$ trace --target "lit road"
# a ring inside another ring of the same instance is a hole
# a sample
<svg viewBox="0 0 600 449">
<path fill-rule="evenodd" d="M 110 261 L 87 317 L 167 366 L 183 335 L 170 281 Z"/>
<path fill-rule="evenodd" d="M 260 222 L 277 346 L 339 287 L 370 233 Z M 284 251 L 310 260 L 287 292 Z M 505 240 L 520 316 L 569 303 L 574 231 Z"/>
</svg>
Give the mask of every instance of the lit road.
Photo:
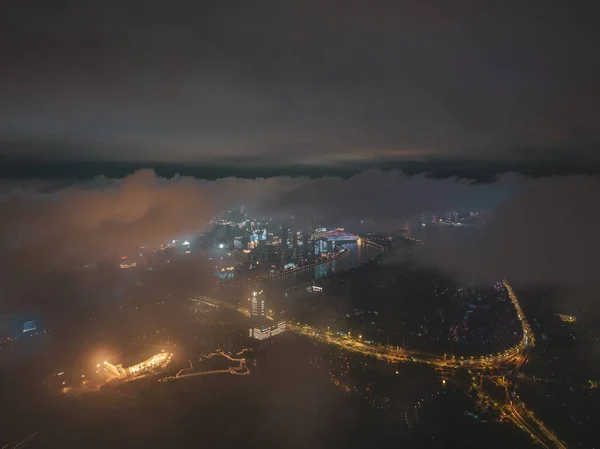
<svg viewBox="0 0 600 449">
<path fill-rule="evenodd" d="M 287 323 L 288 328 L 297 333 L 325 343 L 335 345 L 352 352 L 360 353 L 364 355 L 395 363 L 400 362 L 413 362 L 430 364 L 440 368 L 464 368 L 472 370 L 490 370 L 508 367 L 518 367 L 524 363 L 527 350 L 533 347 L 535 343 L 535 339 L 516 296 L 508 283 L 504 282 L 523 330 L 522 338 L 518 344 L 500 353 L 467 358 L 459 357 L 452 355 L 437 355 L 424 352 L 364 343 L 362 339 L 346 335 L 340 335 L 329 331 L 325 331 L 306 325 Z M 187 298 L 195 302 L 218 308 L 226 308 L 237 311 L 245 316 L 250 316 L 249 309 L 210 297 L 198 296 Z"/>
<path fill-rule="evenodd" d="M 532 413 L 514 392 L 509 393 L 509 389 L 513 389 L 514 385 L 508 381 L 505 377 L 491 376 L 480 376 L 480 380 L 478 383 L 474 377 L 471 386 L 477 393 L 478 402 L 496 411 L 501 418 L 511 422 L 524 432 L 528 434 L 535 442 L 548 449 L 555 448 L 562 449 L 566 449 L 566 445 L 546 426 Z M 504 389 L 505 395 L 504 401 L 490 397 L 483 389 L 483 377 L 485 377 Z"/>
<path fill-rule="evenodd" d="M 503 282 L 522 328 L 522 338 L 516 345 L 500 353 L 465 358 L 447 354 L 441 355 L 387 346 L 364 343 L 360 337 L 354 337 L 316 328 L 298 323 L 286 323 L 287 328 L 298 334 L 326 344 L 337 346 L 345 350 L 392 363 L 408 362 L 428 364 L 438 369 L 453 369 L 462 368 L 481 373 L 520 368 L 526 361 L 528 351 L 535 346 L 535 337 L 516 295 L 508 282 Z M 496 408 L 502 418 L 510 421 L 531 436 L 533 440 L 548 449 L 554 448 L 567 449 L 566 445 L 549 429 L 515 396 L 511 399 L 508 392 L 509 385 L 502 379 L 507 395 L 505 404 L 498 404 L 488 398 L 488 404 Z M 246 316 L 251 316 L 248 309 L 211 298 L 205 297 L 188 298 L 214 307 L 224 307 L 236 310 Z M 164 379 L 165 381 L 195 374 L 182 374 L 182 376 Z M 249 374 L 244 364 L 245 371 L 231 374 Z M 480 397 L 486 397 L 484 392 L 480 390 Z M 229 372 L 225 370 L 218 372 Z"/>
<path fill-rule="evenodd" d="M 505 280 L 504 284 L 515 309 L 522 328 L 523 335 L 518 344 L 500 353 L 465 358 L 452 355 L 439 355 L 393 347 L 364 343 L 360 337 L 354 337 L 321 330 L 306 325 L 287 323 L 288 328 L 297 333 L 325 343 L 338 346 L 346 350 L 394 363 L 401 362 L 413 362 L 429 364 L 439 368 L 464 368 L 475 371 L 480 370 L 491 370 L 509 367 L 518 367 L 524 363 L 527 350 L 534 346 L 535 340 L 530 327 L 521 308 L 517 298 L 509 284 Z"/>
<path fill-rule="evenodd" d="M 535 337 L 520 305 L 517 297 L 508 282 L 504 281 L 504 285 L 515 310 L 522 328 L 522 339 L 514 346 L 499 353 L 466 358 L 446 354 L 442 356 L 423 352 L 364 343 L 360 337 L 354 337 L 317 329 L 307 325 L 288 323 L 288 328 L 296 333 L 327 344 L 334 345 L 346 350 L 393 363 L 404 362 L 425 363 L 440 369 L 464 368 L 473 371 L 485 372 L 509 368 L 518 369 L 525 363 L 528 350 L 535 346 Z M 507 383 L 505 379 L 496 378 L 504 387 L 506 391 L 506 400 L 504 404 L 498 404 L 485 395 L 483 391 L 479 388 L 479 395 L 490 405 L 497 409 L 501 417 L 512 422 L 522 430 L 530 435 L 535 442 L 548 449 L 554 448 L 567 449 L 566 445 L 526 407 L 524 403 L 515 395 L 509 396 L 508 388 L 514 386 Z"/>
<path fill-rule="evenodd" d="M 31 434 L 27 437 L 21 441 L 13 445 L 10 443 L 5 445 L 0 449 L 15 449 L 24 448 L 29 445 L 29 444 L 39 432 L 35 430 L 35 432 Z"/>
<path fill-rule="evenodd" d="M 466 358 L 449 355 L 443 356 L 417 351 L 364 343 L 361 339 L 345 335 L 339 335 L 329 331 L 321 331 L 310 326 L 287 323 L 288 328 L 293 331 L 324 343 L 338 346 L 343 349 L 393 363 L 404 362 L 412 362 L 429 364 L 439 368 L 465 368 L 471 370 L 489 370 L 512 366 L 519 366 L 526 358 L 522 351 L 527 348 L 519 345 L 501 353 L 487 356 Z"/>
<path fill-rule="evenodd" d="M 505 407 L 505 417 L 510 420 L 523 430 L 529 433 L 536 442 L 549 449 L 553 447 L 556 447 L 560 449 L 567 449 L 567 446 L 556 437 L 553 432 L 546 427 L 543 423 L 533 416 L 533 413 L 525 408 L 524 404 L 516 404 L 515 402 L 511 402 L 508 406 Z"/>
</svg>

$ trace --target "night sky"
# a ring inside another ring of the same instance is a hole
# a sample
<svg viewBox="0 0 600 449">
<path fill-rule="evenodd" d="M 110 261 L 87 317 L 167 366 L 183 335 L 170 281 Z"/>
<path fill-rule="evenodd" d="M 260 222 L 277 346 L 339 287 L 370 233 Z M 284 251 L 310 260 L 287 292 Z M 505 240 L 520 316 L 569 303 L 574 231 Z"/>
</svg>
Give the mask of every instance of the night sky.
<svg viewBox="0 0 600 449">
<path fill-rule="evenodd" d="M 120 177 L 138 168 L 152 167 L 160 174 L 184 173 L 201 177 L 299 175 L 351 175 L 369 167 L 398 168 L 409 174 L 429 171 L 441 177 L 454 175 L 487 179 L 500 172 L 515 171 L 528 175 L 599 172 L 600 33 L 595 2 L 519 1 L 316 1 L 312 0 L 206 1 L 24 1 L 8 0 L 0 13 L 0 152 L 2 177 L 89 177 L 101 174 Z"/>
</svg>

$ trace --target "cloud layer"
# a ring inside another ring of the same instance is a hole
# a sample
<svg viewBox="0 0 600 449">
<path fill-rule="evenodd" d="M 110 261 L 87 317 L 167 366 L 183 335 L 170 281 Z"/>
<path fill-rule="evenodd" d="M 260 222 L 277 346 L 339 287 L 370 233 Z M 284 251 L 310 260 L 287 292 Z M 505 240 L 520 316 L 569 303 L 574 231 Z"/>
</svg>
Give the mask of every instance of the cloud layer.
<svg viewBox="0 0 600 449">
<path fill-rule="evenodd" d="M 423 247 L 421 253 L 422 261 L 433 264 L 466 280 L 487 280 L 505 277 L 515 281 L 572 285 L 595 282 L 600 278 L 600 266 L 598 259 L 600 247 L 600 182 L 597 178 L 577 177 L 562 177 L 533 181 L 525 191 L 511 197 L 494 211 L 494 218 L 487 229 L 478 235 L 466 238 L 457 233 L 444 233 L 431 245 Z"/>
<path fill-rule="evenodd" d="M 63 270 L 97 262 L 145 244 L 151 244 L 202 231 L 218 212 L 243 204 L 258 215 L 296 216 L 299 224 L 311 219 L 314 223 L 352 225 L 364 220 L 383 230 L 397 229 L 407 219 L 426 211 L 467 210 L 478 208 L 494 208 L 494 218 L 488 228 L 474 236 L 451 232 L 442 234 L 420 249 L 419 260 L 452 273 L 465 280 L 487 280 L 501 277 L 532 282 L 582 283 L 600 278 L 599 265 L 596 261 L 600 248 L 600 181 L 585 177 L 560 177 L 533 180 L 507 174 L 488 184 L 475 184 L 459 179 L 433 179 L 423 176 L 408 177 L 396 171 L 369 170 L 349 179 L 333 178 L 318 179 L 278 177 L 251 180 L 232 178 L 210 181 L 178 176 L 169 179 L 158 177 L 152 170 L 142 170 L 122 179 L 97 178 L 86 183 L 34 181 L 0 185 L 0 250 L 1 270 L 6 278 L 57 269 Z"/>
<path fill-rule="evenodd" d="M 346 180 L 335 178 L 318 179 L 278 177 L 254 180 L 233 178 L 210 181 L 178 176 L 169 179 L 158 177 L 152 170 L 141 170 L 120 180 L 101 177 L 85 182 L 24 181 L 17 184 L 6 182 L 0 186 L 0 242 L 5 268 L 16 267 L 71 267 L 96 262 L 116 253 L 125 252 L 140 245 L 162 242 L 181 235 L 200 232 L 217 213 L 242 204 L 259 214 L 309 216 L 320 221 L 333 223 L 347 220 L 372 219 L 383 220 L 407 217 L 424 209 L 446 206 L 491 203 L 508 186 L 513 190 L 522 181 L 508 177 L 495 184 L 474 186 L 465 181 L 453 180 L 435 180 L 420 176 L 411 178 L 394 171 L 371 170 Z"/>
<path fill-rule="evenodd" d="M 168 180 L 157 178 L 152 171 L 141 171 L 121 180 L 99 179 L 85 185 L 66 187 L 51 191 L 12 190 L 0 199 L 2 250 L 7 269 L 29 267 L 33 273 L 38 268 L 71 268 L 99 261 L 117 251 L 126 251 L 137 245 L 152 243 L 169 235 L 179 235 L 181 231 L 202 229 L 212 210 L 211 200 L 199 187 L 197 181 L 187 178 Z"/>
</svg>

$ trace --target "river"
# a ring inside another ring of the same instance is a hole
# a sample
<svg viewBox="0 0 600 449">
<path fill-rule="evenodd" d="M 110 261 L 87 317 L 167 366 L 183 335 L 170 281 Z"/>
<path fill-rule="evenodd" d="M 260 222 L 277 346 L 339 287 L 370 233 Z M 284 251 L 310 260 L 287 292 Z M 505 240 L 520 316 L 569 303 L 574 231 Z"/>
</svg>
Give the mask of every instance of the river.
<svg viewBox="0 0 600 449">
<path fill-rule="evenodd" d="M 294 272 L 286 276 L 240 286 L 215 293 L 215 296 L 230 301 L 236 302 L 236 298 L 242 298 L 248 295 L 251 290 L 260 289 L 264 290 L 268 297 L 283 295 L 285 291 L 296 286 L 306 284 L 347 270 L 366 262 L 381 253 L 379 249 L 373 246 L 362 243 L 344 243 L 340 245 L 349 250 L 349 254 L 339 259 L 317 265 L 313 268 Z"/>
</svg>

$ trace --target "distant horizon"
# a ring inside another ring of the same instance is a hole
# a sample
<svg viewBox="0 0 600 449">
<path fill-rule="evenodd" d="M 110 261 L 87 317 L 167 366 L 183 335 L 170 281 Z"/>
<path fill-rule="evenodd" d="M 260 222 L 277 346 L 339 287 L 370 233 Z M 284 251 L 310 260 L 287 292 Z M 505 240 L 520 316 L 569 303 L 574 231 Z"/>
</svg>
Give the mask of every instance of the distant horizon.
<svg viewBox="0 0 600 449">
<path fill-rule="evenodd" d="M 576 159 L 568 161 L 551 160 L 539 161 L 497 161 L 457 159 L 401 160 L 397 159 L 366 161 L 353 161 L 324 164 L 301 163 L 289 164 L 269 163 L 259 158 L 245 161 L 234 158 L 226 160 L 216 158 L 212 161 L 166 162 L 147 160 L 93 160 L 82 158 L 36 157 L 0 154 L 0 179 L 26 179 L 30 178 L 51 180 L 70 179 L 90 179 L 101 176 L 112 178 L 121 178 L 143 169 L 151 169 L 159 176 L 169 178 L 178 175 L 210 180 L 229 178 L 268 178 L 285 176 L 294 178 L 303 177 L 314 179 L 329 177 L 348 179 L 367 170 L 378 169 L 385 171 L 394 170 L 409 176 L 422 174 L 435 179 L 456 178 L 485 183 L 494 182 L 499 175 L 512 173 L 532 178 L 543 178 L 557 176 L 582 175 L 600 177 L 600 164 L 581 161 Z"/>
</svg>

